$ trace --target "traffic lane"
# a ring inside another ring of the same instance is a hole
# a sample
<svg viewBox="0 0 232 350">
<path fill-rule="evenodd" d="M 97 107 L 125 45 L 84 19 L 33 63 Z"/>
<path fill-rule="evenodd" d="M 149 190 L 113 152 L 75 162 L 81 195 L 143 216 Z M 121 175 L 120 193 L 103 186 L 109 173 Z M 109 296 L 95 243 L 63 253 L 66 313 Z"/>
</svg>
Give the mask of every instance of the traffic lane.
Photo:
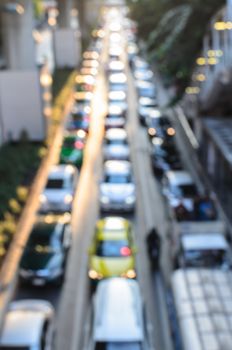
<svg viewBox="0 0 232 350">
<path fill-rule="evenodd" d="M 129 69 L 127 73 L 128 77 L 129 96 L 128 100 L 129 104 L 128 121 L 128 132 L 131 142 L 131 149 L 137 188 L 137 207 L 135 225 L 135 229 L 137 241 L 139 248 L 137 260 L 138 277 L 144 297 L 148 316 L 148 331 L 157 349 L 172 349 L 172 343 L 170 337 L 168 319 L 165 302 L 165 296 L 158 292 L 162 286 L 160 280 L 153 284 L 152 276 L 146 248 L 146 236 L 148 231 L 151 227 L 158 226 L 163 240 L 166 236 L 166 230 L 167 220 L 164 210 L 162 198 L 160 198 L 160 192 L 158 184 L 156 183 L 152 172 L 150 160 L 150 146 L 145 129 L 141 127 L 138 120 L 136 103 L 137 99 L 137 95 L 134 86 L 134 81 Z"/>
<path fill-rule="evenodd" d="M 84 162 L 82 167 L 77 194 L 75 198 L 72 219 L 72 227 L 74 234 L 72 248 L 69 261 L 67 268 L 66 281 L 64 286 L 58 311 L 57 334 L 55 349 L 61 350 L 66 349 L 83 349 L 84 336 L 86 328 L 85 323 L 88 313 L 90 302 L 88 271 L 87 272 L 88 262 L 88 250 L 94 231 L 96 221 L 99 216 L 98 203 L 98 187 L 100 178 L 102 161 L 101 156 L 101 149 L 104 130 L 104 118 L 107 106 L 106 99 L 106 86 L 104 76 L 102 69 L 98 78 L 92 104 L 93 111 L 88 139 L 85 150 Z"/>
<path fill-rule="evenodd" d="M 51 284 L 39 287 L 31 286 L 29 285 L 25 285 L 19 282 L 17 289 L 16 296 L 15 294 L 14 300 L 31 299 L 43 299 L 48 301 L 53 305 L 55 309 L 57 309 L 62 291 L 62 287 L 60 286 L 56 286 Z"/>
</svg>

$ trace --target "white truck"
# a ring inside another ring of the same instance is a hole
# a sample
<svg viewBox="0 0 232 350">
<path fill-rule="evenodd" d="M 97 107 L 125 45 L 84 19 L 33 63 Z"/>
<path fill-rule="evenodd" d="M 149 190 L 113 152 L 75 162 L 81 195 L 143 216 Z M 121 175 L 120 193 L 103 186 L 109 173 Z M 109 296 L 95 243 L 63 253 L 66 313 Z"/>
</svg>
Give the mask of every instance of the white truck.
<svg viewBox="0 0 232 350">
<path fill-rule="evenodd" d="M 172 290 L 175 318 L 175 331 L 178 335 L 180 342 L 178 349 L 185 350 L 231 350 L 232 338 L 232 327 L 231 323 L 232 317 L 232 272 L 214 269 L 200 269 L 181 269 L 174 272 L 172 276 Z"/>
</svg>

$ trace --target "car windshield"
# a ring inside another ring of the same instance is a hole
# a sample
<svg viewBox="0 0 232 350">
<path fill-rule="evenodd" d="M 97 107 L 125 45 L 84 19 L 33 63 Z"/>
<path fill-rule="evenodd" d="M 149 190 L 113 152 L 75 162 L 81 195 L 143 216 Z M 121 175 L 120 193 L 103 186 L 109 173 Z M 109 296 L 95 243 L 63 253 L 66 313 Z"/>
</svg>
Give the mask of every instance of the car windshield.
<svg viewBox="0 0 232 350">
<path fill-rule="evenodd" d="M 106 144 L 109 145 L 126 145 L 128 144 L 126 139 L 115 139 L 113 140 L 106 140 Z"/>
<path fill-rule="evenodd" d="M 74 148 L 75 142 L 75 138 L 68 138 L 64 140 L 63 147 L 66 148 Z"/>
<path fill-rule="evenodd" d="M 140 343 L 138 342 L 97 342 L 95 348 L 95 350 L 141 350 L 142 348 Z"/>
<path fill-rule="evenodd" d="M 197 193 L 197 189 L 195 185 L 193 184 L 187 184 L 189 185 L 185 184 L 187 185 L 180 185 L 179 187 L 181 196 L 186 197 L 192 197 L 196 196 L 198 192 Z"/>
<path fill-rule="evenodd" d="M 225 259 L 226 251 L 221 249 L 214 250 L 210 249 L 211 250 L 189 250 L 184 252 L 185 259 L 189 267 L 190 266 L 196 266 L 213 267 L 220 266 L 224 263 Z"/>
<path fill-rule="evenodd" d="M 46 184 L 46 189 L 62 189 L 64 187 L 64 183 L 63 179 L 48 179 L 47 186 Z"/>
<path fill-rule="evenodd" d="M 126 184 L 132 182 L 131 176 L 129 174 L 127 175 L 116 174 L 112 174 L 110 175 L 106 175 L 105 180 L 104 178 L 104 182 L 112 184 Z"/>
<path fill-rule="evenodd" d="M 62 247 L 61 238 L 61 231 L 57 232 L 55 232 L 56 226 L 52 225 L 48 225 L 51 227 L 46 227 L 41 225 L 34 229 L 31 234 L 29 240 L 27 244 L 26 251 L 29 252 L 35 252 L 39 254 L 49 253 L 54 252 L 60 251 Z"/>
<path fill-rule="evenodd" d="M 98 241 L 96 249 L 96 255 L 100 257 L 127 257 L 131 255 L 131 250 L 128 246 L 128 242 L 125 240 L 105 240 L 103 241 Z"/>
</svg>

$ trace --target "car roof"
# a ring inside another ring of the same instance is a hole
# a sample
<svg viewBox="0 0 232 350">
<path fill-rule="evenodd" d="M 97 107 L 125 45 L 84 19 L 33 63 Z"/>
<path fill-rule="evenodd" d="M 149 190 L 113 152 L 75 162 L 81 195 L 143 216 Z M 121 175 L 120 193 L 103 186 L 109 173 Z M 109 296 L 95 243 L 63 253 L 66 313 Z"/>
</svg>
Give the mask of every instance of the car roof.
<svg viewBox="0 0 232 350">
<path fill-rule="evenodd" d="M 214 233 L 212 234 L 189 234 L 183 235 L 181 239 L 183 248 L 186 250 L 196 250 L 215 249 L 219 249 L 226 250 L 228 247 L 227 241 L 223 235 L 219 233 L 218 234 Z"/>
<path fill-rule="evenodd" d="M 177 186 L 182 185 L 194 184 L 193 180 L 189 172 L 180 170 L 176 170 L 178 171 L 167 171 L 166 174 L 165 174 L 169 181 L 171 185 Z"/>
<path fill-rule="evenodd" d="M 143 322 L 142 301 L 140 293 L 139 286 L 137 281 L 120 278 L 111 278 L 99 282 L 96 293 L 94 302 L 95 310 L 93 337 L 95 341 L 142 341 L 144 337 L 143 330 Z"/>
<path fill-rule="evenodd" d="M 110 91 L 108 94 L 109 99 L 112 100 L 124 100 L 126 99 L 126 95 L 124 91 Z"/>
<path fill-rule="evenodd" d="M 109 160 L 104 163 L 104 171 L 109 174 L 110 173 L 126 174 L 131 173 L 132 169 L 131 163 L 128 161 L 121 160 L 123 161 L 117 160 Z"/>
<path fill-rule="evenodd" d="M 43 325 L 46 315 L 52 316 L 53 312 L 53 308 L 48 302 L 40 300 L 24 300 L 12 302 L 6 316 L 2 334 L 0 340 L 0 344 L 5 345 L 34 345 L 40 341 L 40 337 Z"/>
<path fill-rule="evenodd" d="M 123 113 L 123 109 L 119 106 L 110 104 L 108 110 L 108 114 L 111 115 L 109 114 L 114 114 L 121 115 Z"/>
<path fill-rule="evenodd" d="M 126 229 L 131 225 L 130 221 L 126 219 L 121 217 L 110 216 L 99 220 L 96 223 L 96 228 L 100 230 L 122 230 Z"/>
<path fill-rule="evenodd" d="M 49 179 L 57 179 L 69 177 L 71 175 L 77 172 L 76 168 L 75 167 L 71 165 L 66 165 L 62 164 L 60 165 L 56 165 L 52 166 L 48 176 Z"/>
<path fill-rule="evenodd" d="M 113 84 L 115 83 L 116 84 L 122 84 L 126 83 L 127 79 L 125 74 L 123 73 L 114 73 L 110 75 L 109 78 L 109 82 Z"/>
<path fill-rule="evenodd" d="M 108 130 L 107 130 L 105 134 L 105 138 L 108 139 L 123 139 L 127 138 L 127 134 L 125 130 L 120 128 L 112 128 Z"/>
</svg>

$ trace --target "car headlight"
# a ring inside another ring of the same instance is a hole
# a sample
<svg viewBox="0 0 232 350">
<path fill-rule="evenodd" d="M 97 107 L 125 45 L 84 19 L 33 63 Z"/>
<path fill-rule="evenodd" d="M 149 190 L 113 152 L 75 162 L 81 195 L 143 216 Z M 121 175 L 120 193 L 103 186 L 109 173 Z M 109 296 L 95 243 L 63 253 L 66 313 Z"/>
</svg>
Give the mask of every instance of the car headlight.
<svg viewBox="0 0 232 350">
<path fill-rule="evenodd" d="M 103 275 L 92 269 L 90 270 L 89 270 L 88 274 L 89 278 L 94 280 L 98 279 L 99 280 L 103 278 Z"/>
<path fill-rule="evenodd" d="M 120 276 L 123 277 L 127 278 L 132 279 L 136 278 L 136 271 L 133 269 L 128 270 L 126 273 L 124 273 Z"/>
<path fill-rule="evenodd" d="M 150 136 L 155 136 L 156 134 L 156 129 L 154 128 L 150 128 L 149 127 L 148 132 Z"/>
<path fill-rule="evenodd" d="M 108 204 L 110 201 L 108 197 L 106 196 L 101 196 L 101 203 L 106 204 Z"/>
<path fill-rule="evenodd" d="M 47 202 L 47 198 L 44 194 L 40 194 L 39 199 L 40 203 L 46 203 Z"/>
<path fill-rule="evenodd" d="M 72 202 L 73 198 L 74 197 L 70 194 L 67 194 L 64 199 L 65 204 L 70 204 Z"/>
<path fill-rule="evenodd" d="M 128 196 L 125 200 L 126 204 L 133 204 L 135 201 L 135 196 Z"/>
</svg>

